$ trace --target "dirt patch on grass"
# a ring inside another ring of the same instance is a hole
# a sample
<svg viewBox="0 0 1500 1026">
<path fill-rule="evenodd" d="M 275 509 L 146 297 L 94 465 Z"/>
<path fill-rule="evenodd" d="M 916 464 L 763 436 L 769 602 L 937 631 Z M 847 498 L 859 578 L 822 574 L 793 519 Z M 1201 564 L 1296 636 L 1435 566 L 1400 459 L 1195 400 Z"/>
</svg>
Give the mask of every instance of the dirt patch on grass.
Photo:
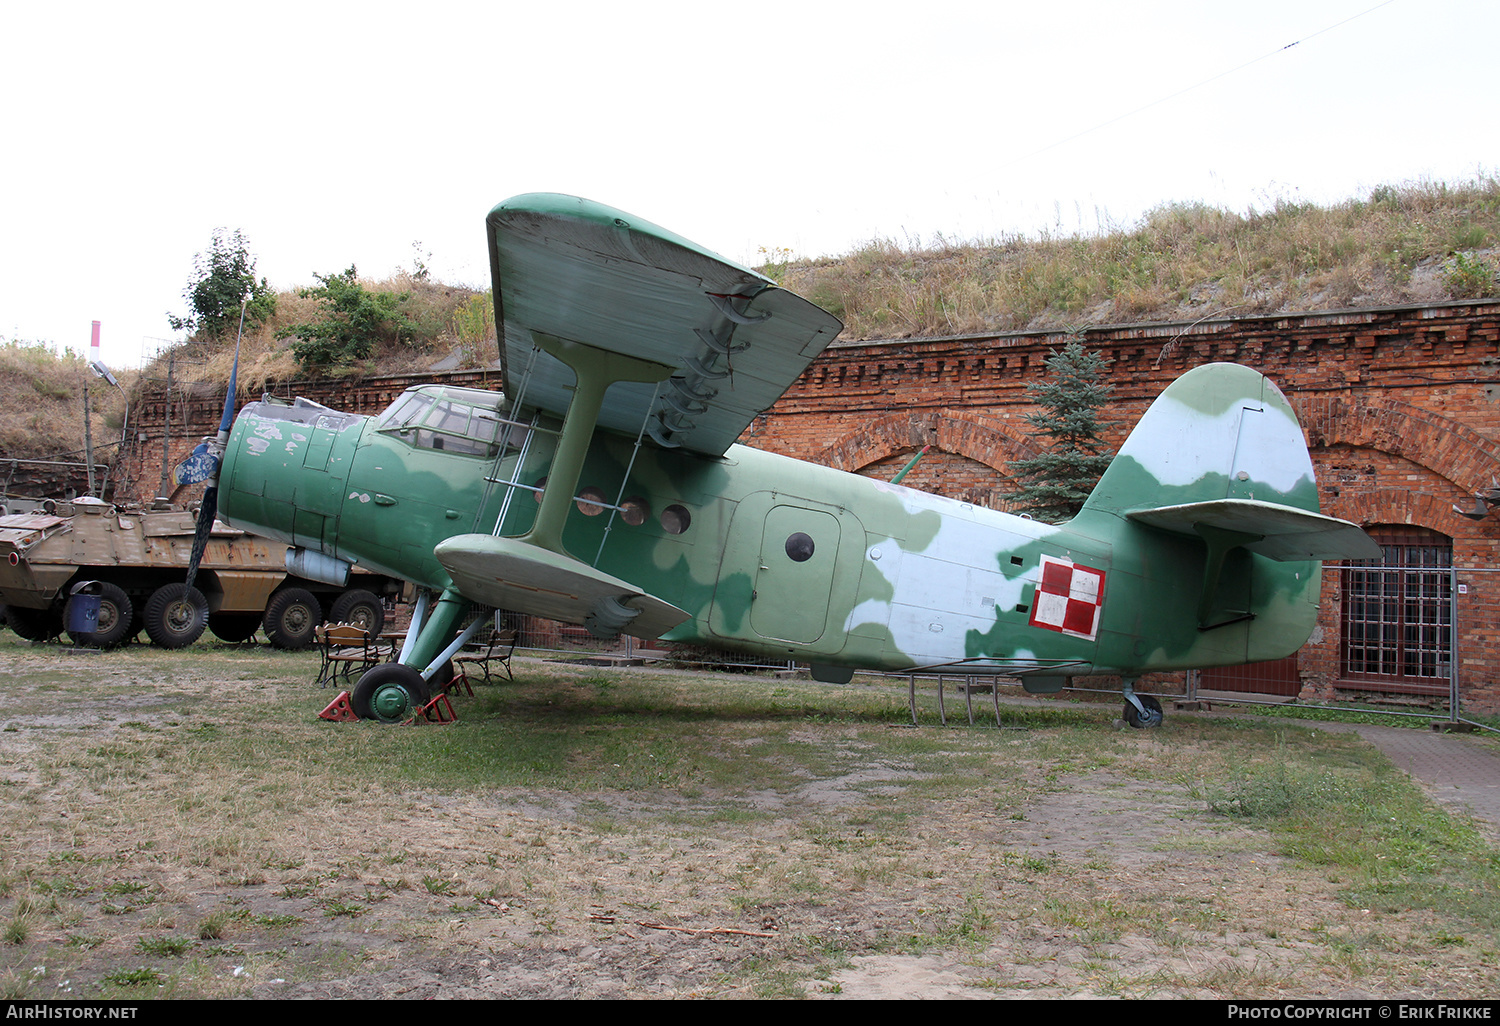
<svg viewBox="0 0 1500 1026">
<path fill-rule="evenodd" d="M 1217 817 L 1180 782 L 1208 747 L 1185 721 L 1152 736 L 1111 726 L 1108 711 L 1083 710 L 1076 728 L 899 730 L 879 721 L 834 722 L 841 694 L 828 694 L 826 715 L 787 716 L 744 681 L 749 708 L 692 716 L 676 741 L 666 737 L 676 696 L 621 715 L 634 683 L 588 684 L 609 696 L 610 731 L 559 724 L 537 692 L 576 685 L 538 677 L 507 686 L 518 704 L 493 728 L 475 725 L 500 690 L 460 705 L 472 715 L 461 727 L 388 728 L 317 721 L 312 661 L 233 654 L 181 666 L 133 653 L 66 665 L 41 649 L 0 650 L 13 681 L 0 717 L 0 780 L 4 780 L 3 981 L 10 997 L 302 997 L 412 998 L 769 996 L 848 997 L 1260 996 L 1483 996 L 1493 985 L 1470 968 L 1494 956 L 1490 936 L 1419 913 L 1375 915 L 1348 904 L 1336 874 L 1282 858 L 1270 832 Z M 432 760 L 472 758 L 471 744 L 508 763 L 493 779 L 536 779 L 534 784 L 423 785 Z M 566 757 L 519 753 L 491 730 L 529 714 L 523 735 L 557 732 Z M 616 747 L 624 735 L 658 755 Z"/>
</svg>

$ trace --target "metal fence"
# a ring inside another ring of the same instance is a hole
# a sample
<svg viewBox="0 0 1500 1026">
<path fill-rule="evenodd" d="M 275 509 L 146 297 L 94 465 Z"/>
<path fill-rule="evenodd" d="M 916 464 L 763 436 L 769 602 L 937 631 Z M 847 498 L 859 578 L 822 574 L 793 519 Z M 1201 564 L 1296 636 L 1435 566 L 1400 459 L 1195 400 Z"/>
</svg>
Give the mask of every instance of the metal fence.
<svg viewBox="0 0 1500 1026">
<path fill-rule="evenodd" d="M 1161 698 L 1195 700 L 1206 690 L 1241 704 L 1285 704 L 1303 691 L 1304 675 L 1316 677 L 1329 700 L 1317 702 L 1319 708 L 1433 718 L 1440 706 L 1454 722 L 1462 716 L 1465 666 L 1472 675 L 1490 673 L 1489 658 L 1500 654 L 1495 634 L 1496 611 L 1500 609 L 1500 568 L 1454 566 L 1439 554 L 1424 553 L 1418 565 L 1328 565 L 1323 572 L 1334 577 L 1324 595 L 1337 595 L 1336 612 L 1326 615 L 1312 643 L 1299 655 L 1273 662 L 1181 674 L 1180 690 L 1154 692 Z M 525 617 L 507 624 L 519 630 L 518 648 L 541 654 L 623 664 L 650 662 L 739 671 L 798 669 L 806 664 L 764 661 L 738 653 L 693 646 L 650 647 L 650 643 L 627 636 L 609 640 L 596 638 L 580 627 Z M 908 682 L 914 717 L 919 684 L 935 698 L 939 721 L 947 723 L 949 691 L 964 704 L 964 718 L 975 723 L 975 696 L 993 706 L 997 724 L 1001 721 L 1000 698 L 1008 690 L 1024 695 L 1018 680 L 1001 676 L 936 671 L 879 675 Z M 1086 677 L 1063 693 L 1119 695 L 1118 688 L 1088 686 Z M 1137 689 L 1148 694 L 1153 690 L 1144 680 Z M 1341 705 L 1335 696 L 1361 703 Z"/>
</svg>

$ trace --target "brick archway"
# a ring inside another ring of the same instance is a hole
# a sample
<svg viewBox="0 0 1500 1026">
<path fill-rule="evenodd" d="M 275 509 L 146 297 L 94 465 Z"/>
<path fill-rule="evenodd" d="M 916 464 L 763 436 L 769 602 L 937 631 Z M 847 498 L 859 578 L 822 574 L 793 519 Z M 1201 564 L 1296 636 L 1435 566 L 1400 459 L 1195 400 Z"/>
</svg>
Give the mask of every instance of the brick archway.
<svg viewBox="0 0 1500 1026">
<path fill-rule="evenodd" d="M 1453 419 L 1394 400 L 1379 398 L 1363 399 L 1357 407 L 1345 398 L 1325 397 L 1314 398 L 1296 397 L 1294 406 L 1312 447 L 1339 445 L 1370 449 L 1407 459 L 1445 478 L 1468 496 L 1488 486 L 1500 471 L 1500 446 Z M 1451 519 L 1451 509 L 1444 507 L 1445 515 Z"/>
<path fill-rule="evenodd" d="M 896 413 L 875 419 L 827 446 L 813 456 L 814 462 L 849 472 L 857 472 L 894 454 L 932 444 L 940 450 L 969 458 L 1004 475 L 1008 464 L 1013 458 L 1035 456 L 1040 449 L 1030 437 L 1011 432 L 963 412 L 942 409 L 935 411 Z"/>
<path fill-rule="evenodd" d="M 1417 526 L 1439 531 L 1451 537 L 1460 536 L 1467 530 L 1472 532 L 1472 527 L 1464 527 L 1468 522 L 1454 513 L 1451 500 L 1425 493 L 1402 488 L 1386 487 L 1341 496 L 1325 505 L 1323 512 L 1363 525 L 1378 524 Z"/>
</svg>

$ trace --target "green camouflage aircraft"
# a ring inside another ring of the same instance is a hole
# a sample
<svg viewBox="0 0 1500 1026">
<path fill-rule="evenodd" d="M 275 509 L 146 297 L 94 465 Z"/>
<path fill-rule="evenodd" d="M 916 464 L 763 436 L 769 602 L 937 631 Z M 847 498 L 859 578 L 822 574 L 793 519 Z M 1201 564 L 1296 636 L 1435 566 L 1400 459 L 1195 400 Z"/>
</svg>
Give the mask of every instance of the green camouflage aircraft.
<svg viewBox="0 0 1500 1026">
<path fill-rule="evenodd" d="M 366 671 L 352 694 L 359 715 L 394 722 L 428 698 L 428 683 L 498 608 L 583 625 L 600 638 L 626 633 L 808 662 L 819 681 L 847 681 L 855 669 L 996 673 L 1018 677 L 1030 693 L 1056 692 L 1075 674 L 1120 674 L 1127 720 L 1138 726 L 1160 723 L 1160 704 L 1131 687 L 1143 672 L 1230 665 L 1289 656 L 1305 642 L 1316 620 L 1321 559 L 1376 557 L 1380 550 L 1356 525 L 1319 514 L 1313 470 L 1297 420 L 1278 388 L 1256 371 L 1232 364 L 1204 365 L 1180 377 L 1149 408 L 1077 518 L 1059 527 L 733 444 L 757 414 L 769 408 L 842 329 L 837 319 L 765 278 L 652 224 L 587 199 L 532 193 L 498 204 L 487 219 L 504 393 L 430 384 L 409 389 L 376 418 L 342 413 L 305 400 L 252 402 L 197 458 L 210 522 L 215 500 L 229 523 L 285 542 L 300 574 L 337 582 L 353 564 L 413 581 L 420 590 L 412 627 L 398 661 Z"/>
</svg>

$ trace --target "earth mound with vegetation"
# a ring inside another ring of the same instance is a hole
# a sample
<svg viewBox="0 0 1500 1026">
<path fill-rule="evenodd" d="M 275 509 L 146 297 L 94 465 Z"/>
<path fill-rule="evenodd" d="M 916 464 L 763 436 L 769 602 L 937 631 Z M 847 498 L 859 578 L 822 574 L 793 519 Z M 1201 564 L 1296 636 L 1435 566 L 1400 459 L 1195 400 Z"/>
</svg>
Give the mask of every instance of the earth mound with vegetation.
<svg viewBox="0 0 1500 1026">
<path fill-rule="evenodd" d="M 1147 212 L 1135 226 L 1091 235 L 1066 234 L 958 242 L 939 237 L 931 245 L 875 240 L 843 257 L 794 261 L 782 250 L 762 271 L 845 320 L 845 339 L 938 336 L 1258 314 L 1496 297 L 1500 238 L 1500 178 L 1486 177 L 1458 185 L 1429 182 L 1376 188 L 1369 196 L 1324 207 L 1278 199 L 1269 209 L 1241 214 L 1201 204 L 1168 204 Z"/>
<path fill-rule="evenodd" d="M 846 339 L 940 336 L 1247 315 L 1500 296 L 1500 177 L 1484 176 L 1462 183 L 1425 182 L 1376 188 L 1367 196 L 1326 207 L 1283 200 L 1243 214 L 1200 204 L 1168 204 L 1146 213 L 1136 225 L 1093 234 L 1053 234 L 960 242 L 940 237 L 932 242 L 875 240 L 843 256 L 797 260 L 786 249 L 769 250 L 761 272 L 844 319 Z M 434 281 L 419 253 L 413 267 L 378 281 L 360 276 L 355 266 L 321 276 L 309 287 L 277 293 L 255 277 L 255 261 L 241 235 L 220 231 L 197 259 L 183 296 L 193 313 L 167 317 L 187 338 L 140 372 L 120 375 L 126 392 L 161 386 L 171 361 L 174 384 L 222 388 L 233 360 L 241 298 L 248 297 L 239 386 L 248 392 L 295 379 L 481 366 L 496 357 L 492 299 L 486 291 Z M 80 459 L 84 447 L 81 403 L 87 368 L 84 358 L 38 341 L 0 340 L 0 458 Z M 119 390 L 93 382 L 94 444 L 119 438 L 124 408 Z"/>
</svg>

